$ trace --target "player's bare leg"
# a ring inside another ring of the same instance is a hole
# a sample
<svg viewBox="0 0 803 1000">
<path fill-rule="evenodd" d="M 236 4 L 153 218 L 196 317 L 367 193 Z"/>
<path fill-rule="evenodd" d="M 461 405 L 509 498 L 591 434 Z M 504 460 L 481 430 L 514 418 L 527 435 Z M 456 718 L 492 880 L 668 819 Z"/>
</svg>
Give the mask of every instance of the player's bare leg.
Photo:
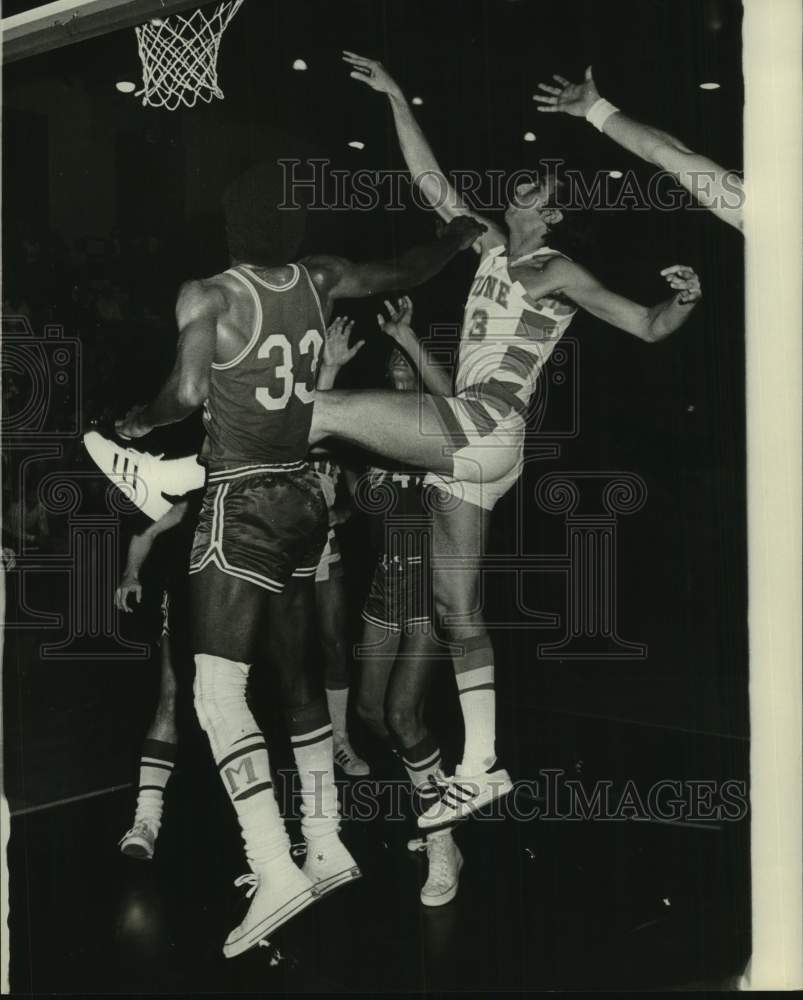
<svg viewBox="0 0 803 1000">
<path fill-rule="evenodd" d="M 211 750 L 239 822 L 250 872 L 236 880 L 237 885 L 247 884 L 252 901 L 242 923 L 229 934 L 223 948 L 225 957 L 233 957 L 251 948 L 293 916 L 316 900 L 317 893 L 311 880 L 298 869 L 291 855 L 291 844 L 274 795 L 267 746 L 247 703 L 248 677 L 256 649 L 258 631 L 275 596 L 255 584 L 219 571 L 214 565 L 190 576 L 193 618 L 193 646 L 196 651 L 195 705 L 198 718 L 210 741 Z"/>
<path fill-rule="evenodd" d="M 160 682 L 158 703 L 143 743 L 140 762 L 137 804 L 132 825 L 120 842 L 121 851 L 129 857 L 149 861 L 153 856 L 161 824 L 165 790 L 175 765 L 177 748 L 176 701 L 176 678 L 173 664 L 169 631 L 163 629 L 160 650 Z"/>
<path fill-rule="evenodd" d="M 326 578 L 315 582 L 316 609 L 320 649 L 322 655 L 326 698 L 333 729 L 335 763 L 350 777 L 368 776 L 370 767 L 354 752 L 349 739 L 347 725 L 347 714 L 351 677 L 351 668 L 347 635 L 348 614 L 342 565 L 336 562 Z"/>
<path fill-rule="evenodd" d="M 459 500 L 447 510 L 438 510 L 434 516 L 433 543 L 433 589 L 436 613 L 444 636 L 456 647 L 452 657 L 465 727 L 465 742 L 462 760 L 442 799 L 431 806 L 419 819 L 421 829 L 439 829 L 464 818 L 491 800 L 509 792 L 512 786 L 507 771 L 496 767 L 494 662 L 493 651 L 481 607 L 481 563 L 490 522 L 490 510 Z"/>
</svg>

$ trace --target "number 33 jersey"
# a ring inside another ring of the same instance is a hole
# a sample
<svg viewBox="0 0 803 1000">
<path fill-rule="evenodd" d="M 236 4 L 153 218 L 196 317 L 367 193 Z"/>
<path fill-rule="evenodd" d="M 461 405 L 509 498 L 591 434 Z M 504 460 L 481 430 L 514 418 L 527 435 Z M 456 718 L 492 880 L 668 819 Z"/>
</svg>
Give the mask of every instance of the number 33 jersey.
<svg viewBox="0 0 803 1000">
<path fill-rule="evenodd" d="M 291 264 L 292 276 L 284 285 L 272 285 L 249 267 L 239 265 L 224 272 L 247 287 L 252 301 L 253 326 L 248 343 L 230 362 L 211 365 L 209 392 L 203 415 L 206 437 L 200 459 L 211 469 L 240 462 L 244 466 L 269 466 L 288 471 L 298 468 L 305 462 L 314 400 L 318 358 L 323 345 L 325 325 L 317 292 L 307 271 L 302 265 Z"/>
<path fill-rule="evenodd" d="M 546 297 L 534 301 L 529 298 L 523 285 L 510 277 L 506 248 L 500 245 L 487 253 L 479 265 L 466 303 L 455 384 L 455 395 L 487 404 L 504 417 L 525 419 L 540 371 L 577 311 L 574 305 L 560 298 Z M 516 259 L 513 264 L 526 263 L 531 267 L 542 267 L 559 253 L 546 247 L 535 252 Z"/>
</svg>

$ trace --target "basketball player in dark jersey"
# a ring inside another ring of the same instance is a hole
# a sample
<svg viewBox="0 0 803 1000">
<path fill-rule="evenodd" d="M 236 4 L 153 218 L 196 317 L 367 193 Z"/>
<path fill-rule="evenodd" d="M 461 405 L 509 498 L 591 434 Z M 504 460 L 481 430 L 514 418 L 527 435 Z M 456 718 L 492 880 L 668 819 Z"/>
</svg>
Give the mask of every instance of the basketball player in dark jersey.
<svg viewBox="0 0 803 1000">
<path fill-rule="evenodd" d="M 122 437 L 142 437 L 156 427 L 180 421 L 203 405 L 207 437 L 201 454 L 208 478 L 190 563 L 196 709 L 238 818 L 251 871 L 236 882 L 249 885 L 250 907 L 242 923 L 230 933 L 222 949 L 228 958 L 244 952 L 326 892 L 360 874 L 338 836 L 339 816 L 332 757 L 332 731 L 318 671 L 308 669 L 305 644 L 312 620 L 312 582 L 326 538 L 327 514 L 319 480 L 306 461 L 319 354 L 333 301 L 424 283 L 485 230 L 474 220 L 458 218 L 434 244 L 412 250 L 391 261 L 360 264 L 324 255 L 289 265 L 301 238 L 302 211 L 277 211 L 276 171 L 266 165 L 249 171 L 230 186 L 223 201 L 232 267 L 221 275 L 183 285 L 177 301 L 178 344 L 176 366 L 153 403 L 133 408 L 116 426 Z M 301 784 L 302 831 L 308 846 L 303 871 L 292 861 L 289 839 L 273 792 L 266 744 L 245 700 L 249 669 L 266 625 Z"/>
<path fill-rule="evenodd" d="M 439 741 L 425 721 L 424 710 L 433 668 L 445 649 L 435 641 L 432 630 L 432 576 L 431 572 L 432 514 L 424 497 L 426 473 L 401 466 L 392 469 L 373 467 L 357 482 L 356 501 L 368 516 L 370 541 L 378 556 L 372 583 L 361 614 L 364 622 L 357 703 L 358 714 L 375 735 L 397 746 L 412 789 L 413 812 L 418 816 L 440 799 L 444 786 Z M 456 897 L 463 858 L 448 827 L 408 842 L 412 850 L 427 850 L 428 875 L 419 895 L 425 906 L 442 906 Z M 415 364 L 400 346 L 393 348 L 386 369 L 390 383 L 397 392 L 417 392 L 420 386 Z M 396 339 L 412 318 L 412 302 L 405 296 L 396 309 L 387 303 L 392 320 L 383 323 L 383 330 Z M 421 354 L 420 363 L 428 365 L 428 359 Z"/>
</svg>

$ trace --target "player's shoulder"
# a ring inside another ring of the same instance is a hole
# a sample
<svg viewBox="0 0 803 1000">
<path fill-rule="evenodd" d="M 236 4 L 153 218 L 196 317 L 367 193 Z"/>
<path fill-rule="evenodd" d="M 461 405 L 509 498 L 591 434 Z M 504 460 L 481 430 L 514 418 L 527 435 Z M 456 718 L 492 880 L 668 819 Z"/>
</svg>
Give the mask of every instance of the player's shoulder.
<svg viewBox="0 0 803 1000">
<path fill-rule="evenodd" d="M 348 259 L 334 255 L 324 255 L 318 254 L 302 258 L 299 262 L 307 271 L 317 289 L 325 291 L 335 286 L 351 264 Z"/>
<path fill-rule="evenodd" d="M 210 277 L 186 280 L 180 285 L 177 300 L 177 308 L 181 310 L 204 311 L 222 311 L 227 309 L 238 290 L 230 275 L 222 273 Z"/>
</svg>

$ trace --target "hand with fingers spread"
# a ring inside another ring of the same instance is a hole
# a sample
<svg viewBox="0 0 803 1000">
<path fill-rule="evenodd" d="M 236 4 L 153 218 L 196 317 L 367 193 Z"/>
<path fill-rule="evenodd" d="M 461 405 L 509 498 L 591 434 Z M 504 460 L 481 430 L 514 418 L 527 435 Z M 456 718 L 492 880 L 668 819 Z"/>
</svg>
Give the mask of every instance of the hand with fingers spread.
<svg viewBox="0 0 803 1000">
<path fill-rule="evenodd" d="M 153 428 L 140 419 L 147 407 L 143 404 L 139 404 L 134 406 L 128 411 L 124 417 L 115 421 L 115 431 L 119 437 L 127 440 L 142 437 L 150 433 Z"/>
<path fill-rule="evenodd" d="M 350 346 L 348 342 L 355 322 L 347 317 L 336 317 L 326 330 L 322 358 L 322 365 L 329 368 L 341 368 L 350 362 L 364 345 L 365 341 L 361 340 Z"/>
<path fill-rule="evenodd" d="M 702 293 L 700 279 L 692 268 L 681 265 L 674 265 L 664 269 L 660 273 L 674 290 L 679 291 L 678 302 L 685 305 L 694 304 L 702 298 Z"/>
<path fill-rule="evenodd" d="M 592 106 L 601 98 L 593 78 L 591 65 L 586 69 L 584 80 L 580 83 L 573 84 L 562 76 L 553 73 L 553 78 L 559 86 L 539 82 L 538 87 L 545 94 L 537 94 L 532 98 L 539 103 L 538 112 L 563 112 L 572 116 L 584 117 Z"/>
<path fill-rule="evenodd" d="M 389 336 L 398 344 L 403 347 L 408 347 L 411 341 L 416 339 L 411 324 L 413 309 L 412 300 L 406 296 L 401 296 L 395 307 L 389 300 L 385 300 L 385 305 L 390 319 L 386 319 L 382 314 L 377 314 L 377 321 L 381 331 Z"/>
<path fill-rule="evenodd" d="M 141 604 L 142 594 L 142 586 L 137 576 L 130 575 L 126 575 L 121 582 L 116 591 L 114 600 L 115 606 L 120 612 L 131 613 L 134 609 L 128 605 L 128 597 L 132 594 L 137 604 Z"/>
<path fill-rule="evenodd" d="M 378 92 L 393 96 L 402 97 L 401 89 L 385 68 L 379 61 L 367 58 L 343 49 L 342 60 L 353 67 L 350 77 L 363 82 Z"/>
</svg>

